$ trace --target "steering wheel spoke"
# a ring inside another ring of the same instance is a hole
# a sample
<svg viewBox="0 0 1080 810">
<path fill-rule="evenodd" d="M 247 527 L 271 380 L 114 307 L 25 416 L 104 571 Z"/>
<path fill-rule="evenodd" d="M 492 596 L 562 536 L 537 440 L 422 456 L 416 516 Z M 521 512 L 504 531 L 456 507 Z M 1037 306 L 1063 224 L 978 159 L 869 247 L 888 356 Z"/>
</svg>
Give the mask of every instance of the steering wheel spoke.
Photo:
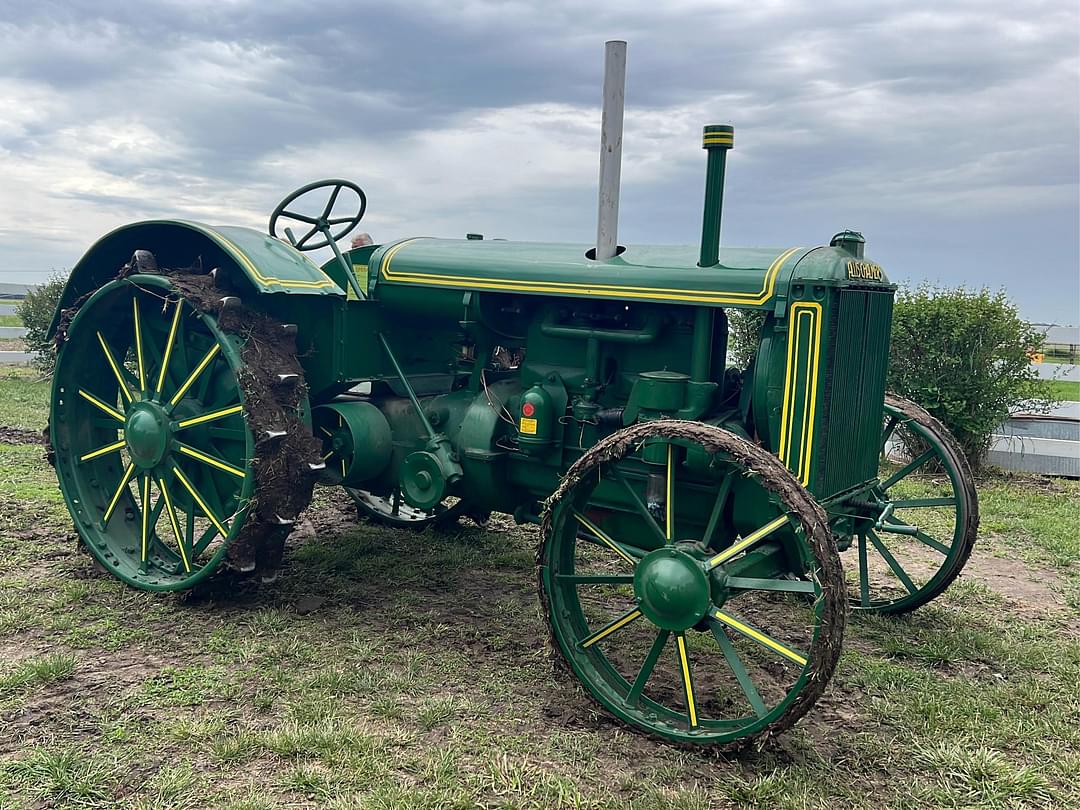
<svg viewBox="0 0 1080 810">
<path fill-rule="evenodd" d="M 341 185 L 335 185 L 325 206 L 321 215 L 321 219 L 325 220 L 328 219 L 336 202 L 342 187 Z"/>
<path fill-rule="evenodd" d="M 300 221 L 317 227 L 319 221 L 318 218 L 286 210 L 281 213 L 281 217 Z"/>
<path fill-rule="evenodd" d="M 347 180 L 331 179 L 312 183 L 298 189 L 286 197 L 275 209 L 270 218 L 269 232 L 272 237 L 279 238 L 279 220 L 292 220 L 310 225 L 311 229 L 292 245 L 298 250 L 309 251 L 327 247 L 343 238 L 357 226 L 365 214 L 367 205 L 366 195 L 358 185 Z M 294 211 L 290 208 L 299 198 L 325 188 L 330 188 L 331 192 L 320 216 L 316 217 Z M 331 217 L 342 190 L 351 190 L 358 197 L 358 207 L 355 214 L 347 216 Z"/>
<path fill-rule="evenodd" d="M 320 233 L 318 227 L 310 229 L 301 239 L 299 239 L 294 246 L 297 250 L 305 250 L 304 246 L 310 238 Z M 315 248 L 309 247 L 308 251 Z"/>
</svg>

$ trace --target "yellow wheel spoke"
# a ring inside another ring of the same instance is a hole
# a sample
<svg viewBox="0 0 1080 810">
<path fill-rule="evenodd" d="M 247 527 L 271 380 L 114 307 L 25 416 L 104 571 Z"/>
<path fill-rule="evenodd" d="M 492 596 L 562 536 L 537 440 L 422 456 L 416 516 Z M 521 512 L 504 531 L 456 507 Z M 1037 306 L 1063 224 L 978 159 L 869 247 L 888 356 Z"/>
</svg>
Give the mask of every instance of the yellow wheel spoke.
<svg viewBox="0 0 1080 810">
<path fill-rule="evenodd" d="M 228 537 L 228 530 L 214 514 L 190 482 L 177 467 L 173 466 L 173 472 L 176 477 L 188 492 L 196 503 L 202 510 L 224 539 Z"/>
<path fill-rule="evenodd" d="M 125 440 L 118 441 L 101 447 L 80 456 L 80 461 L 86 461 L 114 452 L 121 450 L 125 445 Z"/>
<path fill-rule="evenodd" d="M 178 429 L 182 429 L 227 417 L 231 415 L 243 413 L 243 405 L 237 405 L 229 408 L 222 409 L 180 421 L 177 425 Z"/>
<path fill-rule="evenodd" d="M 148 555 L 149 524 L 150 506 L 150 475 L 142 475 L 141 494 L 141 560 L 145 565 Z"/>
<path fill-rule="evenodd" d="M 229 464 L 213 456 L 201 452 L 184 444 L 180 444 L 178 449 L 180 453 L 204 463 L 210 466 L 228 473 L 240 478 L 244 478 L 246 474 L 245 471 Z"/>
<path fill-rule="evenodd" d="M 157 382 L 155 392 L 159 397 L 163 388 L 170 359 L 183 308 L 183 302 L 178 299 L 175 305 L 175 310 Z"/>
<path fill-rule="evenodd" d="M 140 313 L 138 301 L 137 297 L 133 297 L 134 329 L 136 352 L 136 361 L 138 376 L 141 391 L 146 391 L 145 374 L 145 369 L 142 343 Z"/>
<path fill-rule="evenodd" d="M 175 406 L 184 396 L 188 390 L 214 358 L 220 349 L 220 345 L 215 343 L 207 353 L 173 396 L 170 401 L 170 405 Z"/>
<path fill-rule="evenodd" d="M 96 334 L 108 363 L 118 383 L 123 398 L 128 402 L 132 402 L 132 396 L 122 375 L 119 367 L 113 355 L 100 331 Z"/>
<path fill-rule="evenodd" d="M 133 475 L 135 470 L 134 464 L 129 464 L 126 469 L 108 505 L 103 518 L 103 526 L 107 524 L 122 494 L 125 490 Z"/>
<path fill-rule="evenodd" d="M 83 389 L 79 389 L 78 394 L 100 410 L 117 420 L 121 422 L 125 421 L 124 415 L 113 407 Z"/>
<path fill-rule="evenodd" d="M 805 655 L 798 651 L 790 648 L 764 633 L 741 621 L 719 609 L 715 609 L 708 615 L 713 619 L 754 641 L 763 647 L 776 653 L 788 660 L 801 666 L 805 666 L 808 660 Z"/>
<path fill-rule="evenodd" d="M 332 450 L 326 454 L 321 457 L 322 461 L 324 461 L 324 462 L 330 458 L 334 453 L 334 451 Z"/>
<path fill-rule="evenodd" d="M 687 706 L 687 710 L 690 728 L 698 727 L 698 721 L 696 704 L 689 661 L 684 633 L 678 633 L 676 638 L 679 660 Z"/>
<path fill-rule="evenodd" d="M 708 562 L 708 568 L 712 569 L 738 554 L 772 533 L 787 523 L 787 515 L 782 515 L 753 532 L 713 557 Z"/>
<path fill-rule="evenodd" d="M 175 512 L 171 497 L 163 480 L 159 479 L 157 483 L 160 491 L 165 502 L 165 507 L 175 536 L 185 572 L 190 573 L 191 567 L 185 546 L 184 538 L 178 521 Z"/>
<path fill-rule="evenodd" d="M 582 514 L 574 510 L 573 514 L 582 525 L 591 532 L 602 542 L 610 548 L 632 566 L 636 566 L 637 560 L 627 552 L 598 527 Z"/>
<path fill-rule="evenodd" d="M 589 647 L 629 624 L 643 615 L 640 609 L 633 609 L 603 627 L 580 642 L 580 647 L 584 649 Z"/>
</svg>

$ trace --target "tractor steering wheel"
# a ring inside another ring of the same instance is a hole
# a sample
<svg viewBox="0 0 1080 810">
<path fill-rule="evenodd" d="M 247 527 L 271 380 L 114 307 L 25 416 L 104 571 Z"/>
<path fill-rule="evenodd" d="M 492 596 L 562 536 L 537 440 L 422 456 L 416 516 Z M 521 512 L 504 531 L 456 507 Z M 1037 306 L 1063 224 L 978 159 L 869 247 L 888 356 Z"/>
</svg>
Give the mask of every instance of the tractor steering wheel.
<svg viewBox="0 0 1080 810">
<path fill-rule="evenodd" d="M 310 251 L 325 247 L 341 239 L 356 227 L 365 214 L 367 202 L 365 193 L 356 184 L 349 181 L 337 179 L 329 179 L 308 184 L 291 193 L 274 209 L 269 222 L 270 235 L 278 239 L 277 226 L 279 218 L 289 219 L 304 223 L 310 227 L 302 238 L 294 240 L 288 228 L 284 229 L 290 241 L 297 250 Z M 288 206 L 305 194 L 323 188 L 333 189 L 320 216 L 314 217 L 288 210 Z M 359 210 L 355 215 L 331 218 L 332 210 L 342 189 L 349 189 L 355 192 L 359 199 Z M 322 234 L 322 240 L 315 242 L 308 242 L 317 234 Z M 336 225 L 345 225 L 338 232 L 333 233 L 331 228 Z"/>
</svg>

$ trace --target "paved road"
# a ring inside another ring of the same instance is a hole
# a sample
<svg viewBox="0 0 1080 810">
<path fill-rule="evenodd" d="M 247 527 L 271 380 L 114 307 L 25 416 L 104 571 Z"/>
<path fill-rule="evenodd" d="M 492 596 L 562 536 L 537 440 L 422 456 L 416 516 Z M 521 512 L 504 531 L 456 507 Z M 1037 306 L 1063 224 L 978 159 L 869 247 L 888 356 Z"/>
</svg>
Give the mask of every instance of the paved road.
<svg viewBox="0 0 1080 810">
<path fill-rule="evenodd" d="M 26 327 L 14 327 L 0 326 L 0 339 L 16 339 L 25 337 L 26 333 Z"/>
<path fill-rule="evenodd" d="M 7 302 L 3 303 L 0 303 L 0 315 L 11 315 L 15 314 L 17 304 Z"/>
<path fill-rule="evenodd" d="M 1048 379 L 1055 378 L 1063 380 L 1076 381 L 1080 381 L 1080 366 L 1076 365 L 1044 363 L 1031 364 L 1041 379 Z"/>
<path fill-rule="evenodd" d="M 0 365 L 28 365 L 31 361 L 33 356 L 30 352 L 0 351 Z"/>
</svg>

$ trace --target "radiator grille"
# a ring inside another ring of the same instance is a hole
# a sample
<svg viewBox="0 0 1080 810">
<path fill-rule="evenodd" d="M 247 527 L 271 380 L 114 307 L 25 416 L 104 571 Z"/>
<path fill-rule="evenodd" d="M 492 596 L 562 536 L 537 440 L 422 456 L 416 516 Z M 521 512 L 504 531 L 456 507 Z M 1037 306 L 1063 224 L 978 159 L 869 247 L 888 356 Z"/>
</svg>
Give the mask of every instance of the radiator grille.
<svg viewBox="0 0 1080 810">
<path fill-rule="evenodd" d="M 874 477 L 878 471 L 878 446 L 882 424 L 882 410 L 888 361 L 893 298 L 892 291 L 847 288 L 840 291 L 838 304 L 828 326 L 827 345 L 831 347 L 832 363 L 826 377 L 824 394 L 825 412 L 822 422 L 819 447 L 823 448 L 814 489 L 820 499 Z"/>
</svg>

